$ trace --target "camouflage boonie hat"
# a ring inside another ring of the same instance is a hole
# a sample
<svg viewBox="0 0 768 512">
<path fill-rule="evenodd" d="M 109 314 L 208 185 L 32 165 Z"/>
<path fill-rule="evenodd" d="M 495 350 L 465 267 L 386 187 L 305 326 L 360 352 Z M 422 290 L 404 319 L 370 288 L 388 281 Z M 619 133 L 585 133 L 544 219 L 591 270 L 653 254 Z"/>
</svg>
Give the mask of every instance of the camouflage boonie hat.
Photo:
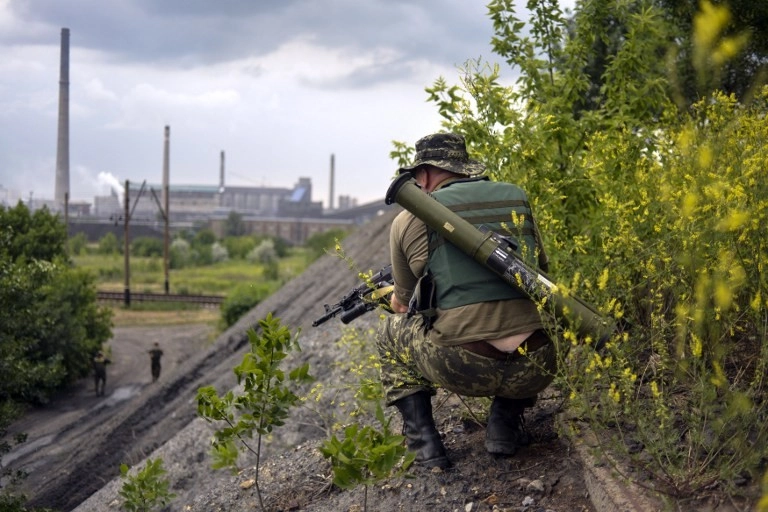
<svg viewBox="0 0 768 512">
<path fill-rule="evenodd" d="M 416 142 L 416 156 L 412 165 L 400 168 L 398 174 L 414 170 L 422 165 L 431 165 L 455 173 L 471 177 L 483 174 L 485 170 L 485 165 L 475 160 L 470 159 L 467 152 L 464 137 L 460 135 L 451 133 L 438 133 L 425 136 Z"/>
</svg>

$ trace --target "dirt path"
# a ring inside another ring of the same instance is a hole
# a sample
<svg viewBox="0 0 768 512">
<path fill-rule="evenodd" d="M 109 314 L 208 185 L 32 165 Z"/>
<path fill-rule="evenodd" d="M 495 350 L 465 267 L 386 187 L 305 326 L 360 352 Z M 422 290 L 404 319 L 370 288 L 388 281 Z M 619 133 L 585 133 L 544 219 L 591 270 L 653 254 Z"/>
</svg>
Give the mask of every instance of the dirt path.
<svg viewBox="0 0 768 512">
<path fill-rule="evenodd" d="M 211 344 L 212 327 L 203 323 L 178 326 L 120 327 L 113 329 L 113 336 L 109 343 L 112 363 L 108 367 L 106 391 L 103 397 L 96 396 L 91 378 L 82 379 L 70 390 L 55 397 L 50 404 L 30 411 L 20 420 L 12 425 L 11 432 L 25 432 L 29 438 L 2 459 L 5 464 L 24 469 L 29 475 L 24 484 L 25 493 L 32 498 L 45 494 L 46 482 L 51 479 L 51 474 L 65 475 L 78 463 L 73 455 L 87 450 L 89 446 L 97 445 L 104 437 L 114 437 L 112 427 L 122 414 L 145 401 L 147 397 L 175 380 L 175 375 L 185 361 Z M 157 383 L 152 383 L 148 351 L 156 341 L 163 351 L 161 375 Z M 98 488 L 112 478 L 112 472 L 96 472 L 84 476 Z M 110 454 L 100 458 L 111 461 Z M 148 415 L 145 420 L 153 421 Z"/>
</svg>

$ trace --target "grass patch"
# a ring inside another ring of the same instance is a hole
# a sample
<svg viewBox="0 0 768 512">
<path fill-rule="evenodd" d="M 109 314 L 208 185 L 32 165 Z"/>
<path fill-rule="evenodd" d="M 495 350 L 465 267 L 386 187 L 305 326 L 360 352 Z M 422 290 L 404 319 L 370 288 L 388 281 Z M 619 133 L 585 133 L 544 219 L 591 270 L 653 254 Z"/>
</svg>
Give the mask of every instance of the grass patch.
<svg viewBox="0 0 768 512">
<path fill-rule="evenodd" d="M 237 285 L 250 282 L 255 284 L 264 280 L 264 266 L 257 263 L 235 259 L 204 266 L 193 266 L 169 270 L 169 292 L 175 294 L 228 295 Z M 108 291 L 123 291 L 125 287 L 124 260 L 122 255 L 81 254 L 73 257 L 75 266 L 88 269 L 96 275 L 98 289 Z M 129 262 L 130 267 L 129 286 L 132 292 L 141 293 L 164 293 L 165 279 L 163 263 L 161 258 L 131 256 Z M 309 262 L 306 248 L 291 248 L 287 256 L 278 261 L 278 273 L 282 281 L 287 281 L 303 272 Z"/>
<path fill-rule="evenodd" d="M 217 327 L 220 317 L 220 310 L 217 308 L 197 308 L 167 310 L 155 310 L 144 308 L 136 308 L 132 306 L 130 309 L 122 307 L 112 307 L 113 315 L 113 323 L 114 327 L 124 327 L 140 325 L 148 326 L 173 325 L 183 325 L 195 323 L 209 324 L 214 327 Z"/>
<path fill-rule="evenodd" d="M 265 277 L 265 267 L 258 263 L 235 259 L 203 266 L 193 266 L 170 270 L 169 275 L 169 292 L 174 294 L 231 296 L 237 289 L 248 284 L 273 291 L 279 288 L 281 284 L 299 275 L 311 261 L 306 248 L 291 248 L 286 256 L 278 260 L 278 282 Z M 220 308 L 206 308 L 193 304 L 169 302 L 142 302 L 132 301 L 129 309 L 120 304 L 111 304 L 114 327 L 137 325 L 179 325 L 191 323 L 209 323 L 218 329 L 222 328 L 222 313 Z M 106 255 L 91 253 L 84 253 L 72 257 L 75 266 L 87 269 L 96 277 L 96 286 L 98 290 L 123 292 L 125 287 L 124 258 L 121 254 Z M 164 293 L 165 274 L 162 259 L 157 257 L 143 257 L 131 256 L 129 261 L 130 267 L 130 293 Z"/>
</svg>

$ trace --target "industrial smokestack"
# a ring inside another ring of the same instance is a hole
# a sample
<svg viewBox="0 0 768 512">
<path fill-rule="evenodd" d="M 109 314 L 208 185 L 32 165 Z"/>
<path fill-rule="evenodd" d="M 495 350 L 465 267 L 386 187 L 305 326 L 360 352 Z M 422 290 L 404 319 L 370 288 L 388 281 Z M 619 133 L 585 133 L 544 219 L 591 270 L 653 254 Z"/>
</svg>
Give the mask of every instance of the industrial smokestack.
<svg viewBox="0 0 768 512">
<path fill-rule="evenodd" d="M 169 295 L 169 259 L 170 255 L 169 248 L 170 243 L 169 228 L 170 219 L 169 202 L 169 183 L 170 137 L 170 127 L 166 125 L 164 131 L 163 173 L 163 189 L 162 194 L 164 214 L 164 273 L 165 277 L 164 286 L 165 293 Z"/>
<path fill-rule="evenodd" d="M 170 128 L 167 124 L 164 129 L 164 138 L 163 161 L 163 175 L 162 177 L 163 181 L 162 200 L 166 215 L 168 214 L 169 196 L 169 175 L 170 163 L 169 165 L 170 157 Z"/>
<path fill-rule="evenodd" d="M 329 211 L 332 211 L 334 208 L 334 181 L 335 163 L 335 159 L 334 154 L 331 154 L 330 163 L 330 182 L 329 205 Z"/>
<path fill-rule="evenodd" d="M 62 28 L 61 32 L 59 100 L 57 147 L 57 158 L 54 200 L 56 208 L 64 212 L 69 195 L 69 70 L 69 28 Z"/>
<path fill-rule="evenodd" d="M 225 152 L 222 150 L 220 153 L 220 176 L 219 191 L 220 193 L 224 191 L 225 183 Z"/>
</svg>

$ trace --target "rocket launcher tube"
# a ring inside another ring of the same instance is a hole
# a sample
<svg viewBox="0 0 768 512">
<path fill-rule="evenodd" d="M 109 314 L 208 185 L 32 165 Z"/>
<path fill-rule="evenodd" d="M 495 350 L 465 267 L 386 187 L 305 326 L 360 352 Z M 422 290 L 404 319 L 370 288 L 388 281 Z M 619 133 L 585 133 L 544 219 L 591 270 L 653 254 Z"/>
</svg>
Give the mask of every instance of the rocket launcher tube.
<svg viewBox="0 0 768 512">
<path fill-rule="evenodd" d="M 410 173 L 403 173 L 390 185 L 385 198 L 386 204 L 399 204 L 469 256 L 495 273 L 508 284 L 520 290 L 536 302 L 551 303 L 557 318 L 563 320 L 566 326 L 574 330 L 581 339 L 591 335 L 597 348 L 601 348 L 618 329 L 614 319 L 603 315 L 587 303 L 576 296 L 563 296 L 554 282 L 545 274 L 523 261 L 516 252 L 516 247 L 511 241 L 494 232 L 480 230 L 426 193 L 418 186 Z"/>
</svg>

